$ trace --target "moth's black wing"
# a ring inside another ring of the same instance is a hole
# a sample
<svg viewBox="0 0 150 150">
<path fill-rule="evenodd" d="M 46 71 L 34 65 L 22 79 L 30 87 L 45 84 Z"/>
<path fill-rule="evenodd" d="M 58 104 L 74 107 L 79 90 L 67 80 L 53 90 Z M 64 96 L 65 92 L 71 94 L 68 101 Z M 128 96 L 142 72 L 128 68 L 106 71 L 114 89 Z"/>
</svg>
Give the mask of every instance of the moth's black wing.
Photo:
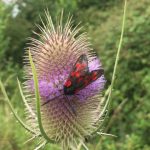
<svg viewBox="0 0 150 150">
<path fill-rule="evenodd" d="M 80 56 L 76 62 L 71 73 L 70 74 L 64 85 L 64 94 L 68 95 L 72 95 L 76 93 L 84 88 L 88 85 L 95 81 L 96 80 L 104 74 L 104 70 L 102 69 L 94 70 L 90 72 L 89 71 L 88 64 L 88 60 L 86 55 L 84 54 Z"/>
<path fill-rule="evenodd" d="M 88 60 L 86 55 L 84 54 L 82 54 L 77 60 L 73 67 L 72 73 L 73 72 L 80 72 L 80 74 L 85 75 L 83 74 L 89 72 L 88 64 Z"/>
<path fill-rule="evenodd" d="M 73 67 L 72 71 L 70 72 L 69 76 L 64 85 L 64 93 L 67 95 L 71 95 L 75 94 L 75 91 L 78 90 L 77 87 L 81 86 L 76 84 L 79 84 L 77 83 L 78 79 L 82 76 L 84 76 L 84 75 L 89 73 L 88 62 L 87 56 L 84 54 L 80 56 L 77 60 Z"/>
</svg>

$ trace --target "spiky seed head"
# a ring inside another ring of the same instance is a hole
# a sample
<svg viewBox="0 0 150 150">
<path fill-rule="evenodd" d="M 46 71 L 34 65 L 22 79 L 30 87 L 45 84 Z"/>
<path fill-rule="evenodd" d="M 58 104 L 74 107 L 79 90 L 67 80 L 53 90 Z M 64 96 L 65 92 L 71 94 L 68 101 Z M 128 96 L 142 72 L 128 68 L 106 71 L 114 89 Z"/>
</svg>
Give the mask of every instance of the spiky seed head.
<svg viewBox="0 0 150 150">
<path fill-rule="evenodd" d="M 75 147 L 78 142 L 85 139 L 83 138 L 89 136 L 97 129 L 98 123 L 100 119 L 99 115 L 102 109 L 101 104 L 102 104 L 101 97 L 100 93 L 104 86 L 105 82 L 104 76 L 102 76 L 91 84 L 86 87 L 82 90 L 78 92 L 78 95 L 74 95 L 68 96 L 62 95 L 63 86 L 69 75 L 76 61 L 82 54 L 86 54 L 88 58 L 89 69 L 90 71 L 102 68 L 101 67 L 101 64 L 94 52 L 91 46 L 85 33 L 80 34 L 80 28 L 77 26 L 72 29 L 72 20 L 69 16 L 64 26 L 63 23 L 62 14 L 56 25 L 54 25 L 49 14 L 46 12 L 46 24 L 43 23 L 43 26 L 38 26 L 42 34 L 35 34 L 39 35 L 39 40 L 32 38 L 30 43 L 29 48 L 31 52 L 38 76 L 39 84 L 39 88 L 41 100 L 41 105 L 45 102 L 49 100 L 49 102 L 45 105 L 41 106 L 42 122 L 46 133 L 51 140 L 62 143 L 66 150 L 69 145 L 71 145 Z M 32 128 L 38 132 L 40 132 L 38 128 L 36 113 L 35 99 L 32 73 L 30 63 L 29 65 L 28 55 L 25 55 L 25 69 L 24 67 L 26 79 L 24 89 L 26 96 L 27 101 L 32 110 L 27 112 L 28 123 L 32 126 Z M 76 114 L 72 112 L 72 108 L 75 109 Z"/>
</svg>

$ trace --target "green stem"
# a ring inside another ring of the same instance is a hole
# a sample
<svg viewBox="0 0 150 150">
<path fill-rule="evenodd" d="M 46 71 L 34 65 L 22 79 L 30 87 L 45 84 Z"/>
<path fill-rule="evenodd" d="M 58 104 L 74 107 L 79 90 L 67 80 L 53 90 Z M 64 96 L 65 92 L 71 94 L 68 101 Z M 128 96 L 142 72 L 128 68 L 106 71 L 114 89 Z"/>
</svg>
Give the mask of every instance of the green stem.
<svg viewBox="0 0 150 150">
<path fill-rule="evenodd" d="M 34 132 L 34 131 L 29 128 L 31 127 L 29 127 L 25 124 L 24 123 L 20 118 L 15 111 L 15 109 L 13 107 L 7 94 L 3 84 L 0 79 L 0 85 L 1 89 L 6 101 L 8 104 L 14 116 L 21 125 L 28 131 L 33 134 L 36 134 L 36 132 Z"/>
<path fill-rule="evenodd" d="M 43 127 L 41 116 L 40 100 L 39 90 L 38 85 L 38 78 L 35 66 L 33 62 L 33 60 L 29 49 L 29 57 L 30 63 L 32 70 L 34 82 L 35 93 L 36 101 L 36 107 L 37 113 L 38 123 L 41 134 L 47 141 L 48 142 L 53 143 L 55 142 L 51 140 L 46 133 Z"/>
<path fill-rule="evenodd" d="M 108 100 L 110 104 L 111 94 L 112 96 L 112 91 L 114 84 L 116 73 L 118 63 L 121 49 L 123 38 L 124 33 L 125 21 L 126 14 L 127 0 L 125 0 L 124 9 L 123 17 L 122 26 L 120 40 L 117 52 L 115 63 L 113 73 L 112 78 L 111 82 L 112 81 L 110 86 L 110 90 L 108 95 L 107 102 Z"/>
<path fill-rule="evenodd" d="M 111 97 L 112 93 L 112 91 L 114 84 L 116 73 L 118 63 L 121 49 L 122 44 L 123 40 L 124 30 L 125 24 L 126 12 L 127 4 L 127 0 L 125 0 L 124 7 L 123 18 L 122 23 L 121 34 L 119 43 L 117 51 L 115 63 L 112 77 L 110 88 L 108 95 L 108 97 L 106 101 L 107 102 L 107 106 L 111 105 L 110 104 Z M 97 144 L 95 149 L 97 150 L 98 148 L 99 150 L 100 140 Z"/>
</svg>

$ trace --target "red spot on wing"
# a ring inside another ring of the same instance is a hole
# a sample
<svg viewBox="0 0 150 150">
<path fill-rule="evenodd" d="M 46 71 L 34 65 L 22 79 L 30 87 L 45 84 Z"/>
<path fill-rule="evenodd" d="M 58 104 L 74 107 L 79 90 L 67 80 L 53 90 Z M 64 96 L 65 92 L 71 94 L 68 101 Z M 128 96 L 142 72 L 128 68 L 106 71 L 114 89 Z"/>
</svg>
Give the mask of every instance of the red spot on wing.
<svg viewBox="0 0 150 150">
<path fill-rule="evenodd" d="M 75 77 L 78 77 L 76 78 L 80 77 L 80 73 L 78 72 L 76 72 L 75 75 Z"/>
<path fill-rule="evenodd" d="M 71 72 L 71 76 L 74 77 L 75 76 L 75 72 Z"/>
<path fill-rule="evenodd" d="M 70 87 L 72 83 L 71 82 L 70 80 L 67 80 L 65 84 L 66 87 Z"/>
<path fill-rule="evenodd" d="M 76 66 L 76 69 L 80 68 L 81 64 L 79 63 L 78 63 L 74 66 Z"/>
<path fill-rule="evenodd" d="M 93 72 L 92 75 L 92 80 L 96 80 L 98 77 L 98 76 L 97 72 Z"/>
<path fill-rule="evenodd" d="M 71 77 L 76 77 L 76 78 L 80 77 L 80 72 L 72 72 L 71 75 Z"/>
<path fill-rule="evenodd" d="M 86 69 L 87 65 L 86 63 L 78 63 L 74 66 L 76 67 L 75 70 L 77 72 L 84 71 L 82 70 Z"/>
<path fill-rule="evenodd" d="M 84 54 L 80 56 L 76 62 L 74 66 L 74 67 L 73 71 L 76 72 L 81 72 L 81 74 L 82 74 L 89 71 L 88 66 L 88 60 L 86 55 Z"/>
</svg>

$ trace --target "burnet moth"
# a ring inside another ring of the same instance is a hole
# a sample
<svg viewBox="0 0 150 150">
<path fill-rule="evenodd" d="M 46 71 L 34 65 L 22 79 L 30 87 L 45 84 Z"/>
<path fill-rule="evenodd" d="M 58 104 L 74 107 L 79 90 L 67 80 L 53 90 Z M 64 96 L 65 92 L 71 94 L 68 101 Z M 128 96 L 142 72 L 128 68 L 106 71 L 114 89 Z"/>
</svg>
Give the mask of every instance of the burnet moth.
<svg viewBox="0 0 150 150">
<path fill-rule="evenodd" d="M 89 69 L 88 64 L 88 60 L 86 55 L 84 54 L 82 54 L 77 60 L 73 67 L 72 71 L 70 72 L 69 76 L 65 82 L 63 86 L 63 95 L 65 95 L 68 100 L 67 96 L 78 94 L 78 90 L 79 91 L 83 89 L 90 84 L 99 78 L 104 74 L 104 70 L 102 69 L 94 70 L 90 72 Z M 41 105 L 44 105 L 48 103 L 50 101 L 57 98 L 58 97 L 63 96 L 61 95 L 55 97 L 54 98 L 49 100 L 43 104 Z M 72 107 L 71 109 L 73 109 L 74 114 L 75 112 L 75 111 Z"/>
</svg>

